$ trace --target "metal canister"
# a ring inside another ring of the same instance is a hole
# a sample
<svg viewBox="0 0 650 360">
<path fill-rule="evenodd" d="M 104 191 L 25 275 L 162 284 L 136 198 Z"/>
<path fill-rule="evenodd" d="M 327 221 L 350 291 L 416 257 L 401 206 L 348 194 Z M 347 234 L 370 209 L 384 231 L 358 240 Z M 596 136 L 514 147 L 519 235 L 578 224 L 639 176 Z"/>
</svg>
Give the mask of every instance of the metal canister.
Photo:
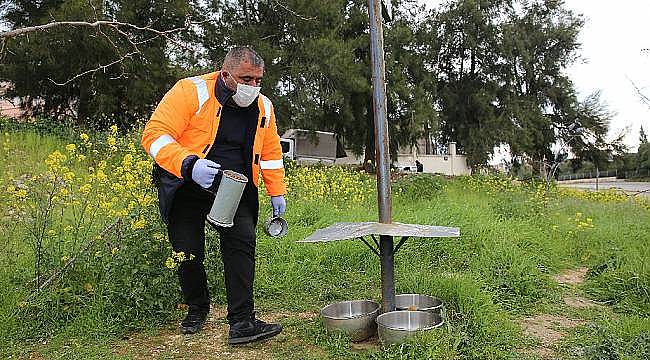
<svg viewBox="0 0 650 360">
<path fill-rule="evenodd" d="M 288 230 L 288 224 L 286 220 L 279 216 L 271 216 L 264 222 L 264 230 L 267 235 L 274 237 L 283 237 L 287 234 Z"/>
<path fill-rule="evenodd" d="M 243 192 L 248 181 L 247 177 L 242 174 L 229 170 L 223 170 L 221 178 L 210 212 L 207 216 L 207 221 L 214 226 L 223 227 L 232 227 L 234 224 L 233 220 L 239 205 Z"/>
</svg>

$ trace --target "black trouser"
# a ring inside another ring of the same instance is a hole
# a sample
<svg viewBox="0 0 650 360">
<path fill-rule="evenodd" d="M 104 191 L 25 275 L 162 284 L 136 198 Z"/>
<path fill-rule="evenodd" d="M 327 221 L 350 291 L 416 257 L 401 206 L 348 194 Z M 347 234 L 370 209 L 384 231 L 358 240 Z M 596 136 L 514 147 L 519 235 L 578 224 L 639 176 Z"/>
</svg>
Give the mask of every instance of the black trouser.
<svg viewBox="0 0 650 360">
<path fill-rule="evenodd" d="M 210 298 L 207 286 L 207 278 L 204 265 L 205 251 L 205 221 L 213 202 L 214 196 L 192 184 L 187 183 L 179 188 L 173 202 L 169 219 L 168 232 L 174 251 L 183 251 L 188 258 L 191 253 L 195 258 L 184 262 L 179 266 L 178 275 L 185 302 L 192 310 L 209 311 Z M 220 235 L 220 250 L 224 266 L 224 272 L 228 309 L 227 319 L 230 324 L 250 318 L 254 309 L 253 296 L 253 285 L 255 266 L 255 248 L 256 240 L 255 227 L 257 214 L 243 198 L 234 218 L 234 226 L 229 228 L 216 228 Z"/>
</svg>

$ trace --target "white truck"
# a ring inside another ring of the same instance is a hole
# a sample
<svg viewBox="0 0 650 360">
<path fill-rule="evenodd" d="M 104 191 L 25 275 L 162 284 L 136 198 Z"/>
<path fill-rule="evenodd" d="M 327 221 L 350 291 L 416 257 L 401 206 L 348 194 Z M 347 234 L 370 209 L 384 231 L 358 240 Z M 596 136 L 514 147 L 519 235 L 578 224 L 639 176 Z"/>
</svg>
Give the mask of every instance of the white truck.
<svg viewBox="0 0 650 360">
<path fill-rule="evenodd" d="M 288 129 L 280 138 L 283 155 L 288 158 L 295 161 L 299 164 L 312 164 L 317 163 L 334 164 L 338 158 L 343 158 L 347 156 L 343 145 L 338 139 L 335 133 L 329 132 L 305 130 L 303 129 Z"/>
</svg>

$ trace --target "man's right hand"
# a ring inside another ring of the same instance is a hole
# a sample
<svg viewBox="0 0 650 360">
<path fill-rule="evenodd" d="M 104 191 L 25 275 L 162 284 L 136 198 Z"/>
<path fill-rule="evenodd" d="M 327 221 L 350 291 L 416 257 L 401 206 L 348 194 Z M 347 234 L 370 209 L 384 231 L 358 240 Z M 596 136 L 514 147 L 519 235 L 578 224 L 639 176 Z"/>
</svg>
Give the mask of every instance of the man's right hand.
<svg viewBox="0 0 650 360">
<path fill-rule="evenodd" d="M 210 160 L 204 159 L 198 159 L 195 163 L 192 169 L 192 180 L 196 183 L 202 187 L 206 189 L 212 186 L 215 176 L 219 173 L 220 165 Z"/>
</svg>

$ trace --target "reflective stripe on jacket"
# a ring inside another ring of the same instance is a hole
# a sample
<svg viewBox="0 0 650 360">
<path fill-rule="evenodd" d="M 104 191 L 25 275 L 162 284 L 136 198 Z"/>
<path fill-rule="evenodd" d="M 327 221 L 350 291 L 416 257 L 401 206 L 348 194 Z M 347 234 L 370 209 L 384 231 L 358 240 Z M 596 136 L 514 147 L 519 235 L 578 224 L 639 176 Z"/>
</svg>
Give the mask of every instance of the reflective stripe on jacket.
<svg viewBox="0 0 650 360">
<path fill-rule="evenodd" d="M 142 145 L 159 166 L 177 178 L 182 179 L 183 161 L 192 154 L 204 159 L 215 140 L 219 125 L 222 105 L 217 100 L 214 92 L 219 72 L 210 73 L 180 80 L 166 93 L 146 125 L 142 137 Z M 261 170 L 267 192 L 271 196 L 284 195 L 286 191 L 282 153 L 273 106 L 270 100 L 260 93 L 258 100 L 259 114 L 258 123 L 253 144 L 252 173 L 252 180 L 255 186 L 259 186 L 259 174 Z"/>
</svg>

